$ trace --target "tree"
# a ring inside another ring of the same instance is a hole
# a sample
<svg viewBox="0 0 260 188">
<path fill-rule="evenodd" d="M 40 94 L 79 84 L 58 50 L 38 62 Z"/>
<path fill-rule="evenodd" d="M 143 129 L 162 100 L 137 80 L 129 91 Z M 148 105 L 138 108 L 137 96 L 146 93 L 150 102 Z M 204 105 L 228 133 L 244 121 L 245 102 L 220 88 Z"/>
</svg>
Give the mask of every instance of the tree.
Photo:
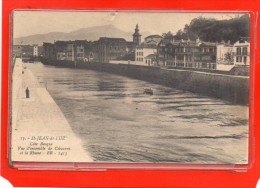
<svg viewBox="0 0 260 188">
<path fill-rule="evenodd" d="M 234 56 L 233 56 L 232 52 L 228 51 L 230 52 L 226 52 L 224 55 L 224 61 L 228 63 L 229 64 L 233 64 L 234 60 Z"/>
<path fill-rule="evenodd" d="M 195 40 L 198 36 L 201 40 L 205 41 L 212 42 L 219 42 L 223 40 L 226 41 L 230 40 L 232 44 L 233 43 L 236 42 L 241 37 L 249 37 L 249 29 L 250 19 L 248 14 L 239 17 L 223 20 L 219 20 L 200 17 L 196 18 L 191 21 L 189 25 L 187 23 L 185 26 L 183 30 L 178 30 L 176 34 L 176 39 L 188 39 Z"/>
<path fill-rule="evenodd" d="M 172 39 L 173 41 L 174 36 L 170 31 L 166 33 L 163 33 L 162 35 L 163 39 L 171 41 Z"/>
</svg>

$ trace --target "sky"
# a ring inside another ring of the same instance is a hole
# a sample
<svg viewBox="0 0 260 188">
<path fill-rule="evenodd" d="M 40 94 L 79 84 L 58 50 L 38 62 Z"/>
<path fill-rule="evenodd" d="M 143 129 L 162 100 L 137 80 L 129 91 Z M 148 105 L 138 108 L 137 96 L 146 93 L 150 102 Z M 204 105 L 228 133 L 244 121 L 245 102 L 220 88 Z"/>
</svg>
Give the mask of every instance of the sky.
<svg viewBox="0 0 260 188">
<path fill-rule="evenodd" d="M 24 11 L 17 10 L 13 12 L 13 37 L 15 38 L 37 34 L 45 34 L 51 32 L 70 32 L 82 28 L 105 25 L 111 24 L 120 29 L 127 32 L 132 32 L 136 24 L 138 24 L 141 32 L 148 32 L 152 34 L 160 34 L 170 31 L 174 34 L 180 29 L 184 28 L 185 24 L 189 24 L 192 19 L 200 16 L 208 18 L 214 18 L 220 20 L 233 18 L 239 15 L 236 13 L 201 13 L 173 12 L 151 11 L 147 12 L 141 11 L 137 12 L 133 11 L 109 11 L 105 12 L 83 11 L 55 11 L 51 10 L 47 11 L 46 10 Z"/>
</svg>

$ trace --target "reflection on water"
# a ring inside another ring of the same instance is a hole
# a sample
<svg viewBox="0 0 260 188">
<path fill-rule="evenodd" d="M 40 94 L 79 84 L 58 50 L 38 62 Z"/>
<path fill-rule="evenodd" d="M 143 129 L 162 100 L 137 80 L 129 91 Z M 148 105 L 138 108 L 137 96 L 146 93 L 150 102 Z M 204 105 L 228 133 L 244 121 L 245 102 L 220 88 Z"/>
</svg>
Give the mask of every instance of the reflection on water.
<svg viewBox="0 0 260 188">
<path fill-rule="evenodd" d="M 57 68 L 36 63 L 29 66 L 40 81 L 47 82 L 48 90 L 63 112 L 70 124 L 74 132 L 83 140 L 84 146 L 91 154 L 95 161 L 110 162 L 167 162 L 190 163 L 247 163 L 248 127 L 248 106 L 243 106 L 233 105 L 223 101 L 150 83 L 121 76 L 94 71 L 64 68 Z M 154 95 L 150 96 L 143 93 L 143 89 L 152 87 L 154 91 Z"/>
</svg>

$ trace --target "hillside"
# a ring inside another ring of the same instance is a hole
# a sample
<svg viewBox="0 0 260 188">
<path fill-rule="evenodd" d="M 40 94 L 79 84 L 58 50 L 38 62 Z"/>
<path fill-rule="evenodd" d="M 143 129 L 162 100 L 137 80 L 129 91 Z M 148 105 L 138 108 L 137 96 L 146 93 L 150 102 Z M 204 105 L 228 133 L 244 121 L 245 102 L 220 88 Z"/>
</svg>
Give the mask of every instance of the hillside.
<svg viewBox="0 0 260 188">
<path fill-rule="evenodd" d="M 59 40 L 88 40 L 92 41 L 97 40 L 101 37 L 109 37 L 124 38 L 129 41 L 132 41 L 132 36 L 133 32 L 126 32 L 119 29 L 112 25 L 106 25 L 104 26 L 99 26 L 86 28 L 82 28 L 68 33 L 60 32 L 53 32 L 45 34 L 41 34 L 26 36 L 27 37 L 14 38 L 14 44 L 35 44 L 42 45 L 44 41 L 45 42 L 53 42 Z M 149 35 L 151 34 L 147 32 L 141 32 L 143 38 Z"/>
<path fill-rule="evenodd" d="M 210 19 L 201 17 L 196 18 L 191 21 L 190 24 L 186 24 L 183 30 L 179 30 L 176 35 L 176 39 L 188 39 L 195 40 L 198 36 L 201 40 L 205 41 L 214 42 L 221 42 L 222 40 L 227 41 L 229 40 L 232 43 L 236 42 L 240 37 L 249 37 L 250 31 L 249 32 L 250 26 L 250 18 L 248 14 L 245 14 L 245 15 L 231 19 L 223 20 Z"/>
</svg>

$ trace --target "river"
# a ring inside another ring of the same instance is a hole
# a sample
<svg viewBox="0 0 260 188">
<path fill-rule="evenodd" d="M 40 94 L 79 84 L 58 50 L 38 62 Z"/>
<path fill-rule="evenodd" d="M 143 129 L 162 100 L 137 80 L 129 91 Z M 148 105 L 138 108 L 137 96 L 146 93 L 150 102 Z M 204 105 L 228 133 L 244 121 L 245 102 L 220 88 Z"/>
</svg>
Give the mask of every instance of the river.
<svg viewBox="0 0 260 188">
<path fill-rule="evenodd" d="M 164 162 L 202 164 L 247 164 L 248 160 L 248 134 L 249 130 L 248 121 L 248 106 L 234 105 L 225 101 L 146 82 L 122 76 L 97 71 L 66 68 L 59 68 L 52 66 L 47 66 L 40 63 L 34 63 L 25 65 L 32 70 L 39 82 L 46 85 L 47 89 L 66 117 L 75 134 L 81 139 L 84 144 L 84 148 L 90 153 L 94 161 L 99 162 L 137 162 L 145 163 L 150 162 L 155 163 Z M 143 89 L 148 87 L 154 90 L 154 95 L 148 95 L 143 93 Z"/>
</svg>

